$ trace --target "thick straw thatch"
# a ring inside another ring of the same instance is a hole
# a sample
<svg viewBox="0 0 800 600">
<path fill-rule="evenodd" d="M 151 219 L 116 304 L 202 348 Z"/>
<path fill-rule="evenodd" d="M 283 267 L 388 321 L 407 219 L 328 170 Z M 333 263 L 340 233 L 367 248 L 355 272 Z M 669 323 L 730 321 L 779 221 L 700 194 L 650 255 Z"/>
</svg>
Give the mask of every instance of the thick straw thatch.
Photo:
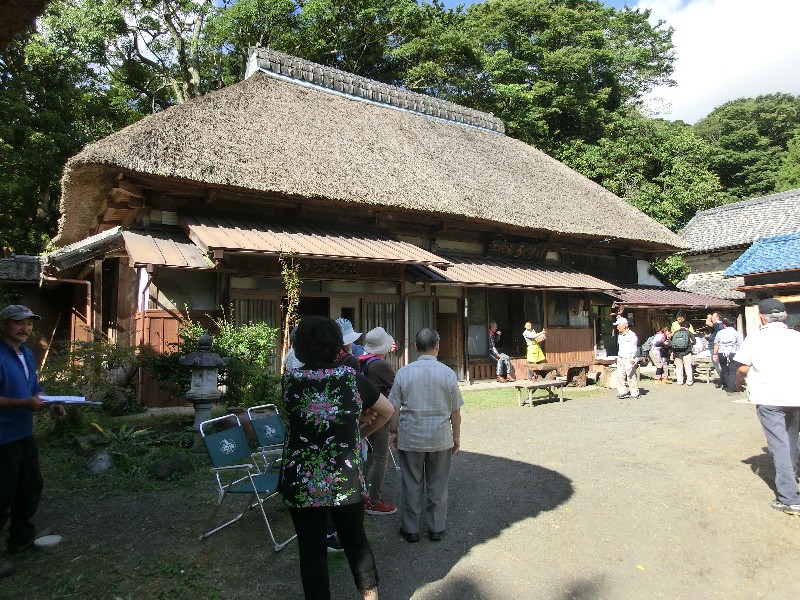
<svg viewBox="0 0 800 600">
<path fill-rule="evenodd" d="M 687 247 L 676 235 L 623 200 L 536 149 L 504 135 L 359 100 L 258 73 L 250 79 L 144 119 L 88 147 L 68 162 L 64 174 L 59 243 L 70 243 L 90 233 L 103 198 L 107 197 L 115 175 L 121 170 L 197 182 L 203 186 L 221 186 L 363 205 L 383 206 L 454 217 L 459 216 L 518 227 L 574 235 L 631 240 L 635 246 L 663 251 Z"/>
</svg>

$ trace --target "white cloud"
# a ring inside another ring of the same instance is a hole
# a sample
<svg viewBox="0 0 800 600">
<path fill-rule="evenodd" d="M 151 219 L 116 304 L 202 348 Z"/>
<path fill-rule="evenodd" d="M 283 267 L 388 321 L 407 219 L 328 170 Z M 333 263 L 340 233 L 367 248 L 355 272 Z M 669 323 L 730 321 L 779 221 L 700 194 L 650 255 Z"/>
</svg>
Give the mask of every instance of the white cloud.
<svg viewBox="0 0 800 600">
<path fill-rule="evenodd" d="M 673 40 L 677 55 L 673 77 L 678 85 L 672 88 L 662 87 L 655 90 L 648 100 L 650 108 L 662 117 L 694 123 L 728 100 L 778 92 L 800 94 L 800 44 L 797 40 L 797 25 L 800 21 L 800 2 L 792 0 L 640 0 L 633 8 L 650 8 L 652 22 L 662 19 L 675 29 Z"/>
</svg>

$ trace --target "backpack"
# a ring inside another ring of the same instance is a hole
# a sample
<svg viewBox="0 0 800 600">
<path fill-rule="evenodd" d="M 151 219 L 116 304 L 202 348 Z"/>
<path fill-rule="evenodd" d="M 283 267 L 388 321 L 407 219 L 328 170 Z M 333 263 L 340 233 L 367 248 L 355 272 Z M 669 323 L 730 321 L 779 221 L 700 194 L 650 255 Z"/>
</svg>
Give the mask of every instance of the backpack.
<svg viewBox="0 0 800 600">
<path fill-rule="evenodd" d="M 360 361 L 360 373 L 365 376 L 367 375 L 367 366 L 371 363 L 377 360 L 380 360 L 380 357 L 376 356 L 373 356 L 365 360 Z"/>
<path fill-rule="evenodd" d="M 671 340 L 671 346 L 674 351 L 682 352 L 687 351 L 690 347 L 690 333 L 687 329 L 681 328 L 674 333 Z"/>
<path fill-rule="evenodd" d="M 645 341 L 641 346 L 641 355 L 646 356 L 652 348 L 655 335 L 653 335 L 646 339 Z"/>
</svg>

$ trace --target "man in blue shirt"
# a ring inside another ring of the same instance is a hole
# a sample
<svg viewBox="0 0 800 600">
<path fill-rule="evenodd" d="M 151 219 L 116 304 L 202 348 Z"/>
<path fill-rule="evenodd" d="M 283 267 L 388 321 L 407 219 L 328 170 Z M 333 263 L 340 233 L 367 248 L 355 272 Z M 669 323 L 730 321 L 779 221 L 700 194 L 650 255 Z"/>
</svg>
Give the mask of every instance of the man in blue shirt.
<svg viewBox="0 0 800 600">
<path fill-rule="evenodd" d="M 47 405 L 38 397 L 42 392 L 38 379 L 33 354 L 23 344 L 31 335 L 34 321 L 41 318 L 24 305 L 10 305 L 0 310 L 0 532 L 9 520 L 8 554 L 15 554 L 26 550 L 38 536 L 37 531 L 31 520 L 38 507 L 43 486 L 43 481 L 39 465 L 38 451 L 33 435 L 33 412 L 41 410 Z M 14 571 L 11 563 L 0 563 L 0 577 L 9 575 Z M 64 416 L 63 406 L 53 406 L 53 416 Z"/>
</svg>

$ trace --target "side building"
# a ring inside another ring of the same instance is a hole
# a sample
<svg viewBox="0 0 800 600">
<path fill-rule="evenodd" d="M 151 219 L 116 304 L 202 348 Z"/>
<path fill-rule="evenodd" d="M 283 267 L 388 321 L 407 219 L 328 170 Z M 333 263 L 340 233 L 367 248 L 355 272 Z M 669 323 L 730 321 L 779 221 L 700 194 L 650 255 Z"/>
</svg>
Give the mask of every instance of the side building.
<svg viewBox="0 0 800 600">
<path fill-rule="evenodd" d="M 745 286 L 745 271 L 729 268 L 755 243 L 762 239 L 787 234 L 800 233 L 800 188 L 783 192 L 732 203 L 698 212 L 678 234 L 691 249 L 682 253 L 691 270 L 688 278 L 677 285 L 681 290 L 706 294 L 736 301 L 744 315 L 743 331 L 751 331 L 758 326 L 756 293 L 746 296 L 745 291 L 754 289 Z M 759 267 L 771 272 L 769 265 L 764 264 L 766 254 L 758 254 L 761 258 L 754 257 Z"/>
</svg>

